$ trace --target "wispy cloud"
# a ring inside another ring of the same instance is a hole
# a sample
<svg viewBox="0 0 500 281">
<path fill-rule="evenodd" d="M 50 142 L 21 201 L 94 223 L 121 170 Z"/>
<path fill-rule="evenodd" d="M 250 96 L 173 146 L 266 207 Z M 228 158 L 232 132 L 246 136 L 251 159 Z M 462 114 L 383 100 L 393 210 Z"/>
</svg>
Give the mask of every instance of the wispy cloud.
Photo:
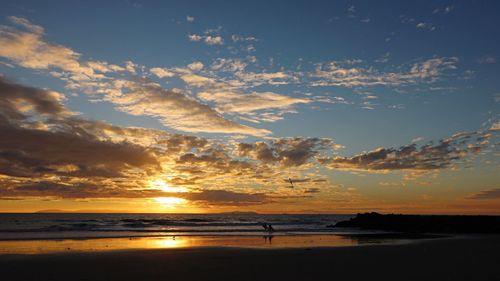
<svg viewBox="0 0 500 281">
<path fill-rule="evenodd" d="M 444 72 L 449 70 L 453 70 L 457 68 L 458 58 L 454 57 L 441 57 L 426 60 L 412 64 L 407 71 L 399 72 L 387 72 L 379 71 L 371 67 L 355 66 L 351 63 L 344 61 L 335 61 L 319 64 L 316 66 L 316 71 L 310 74 L 312 80 L 311 85 L 316 86 L 334 86 L 349 87 L 384 86 L 400 86 L 419 83 L 431 83 L 439 80 Z"/>
<path fill-rule="evenodd" d="M 416 27 L 420 29 L 425 29 L 430 31 L 434 31 L 436 28 L 433 24 L 425 22 L 420 22 L 416 24 Z"/>
<path fill-rule="evenodd" d="M 486 55 L 477 59 L 476 62 L 480 64 L 493 64 L 497 61 L 495 57 L 490 55 Z"/>
<path fill-rule="evenodd" d="M 447 5 L 447 6 L 435 8 L 433 11 L 433 14 L 438 14 L 440 13 L 447 14 L 453 11 L 454 10 L 454 6 L 452 5 Z"/>
<path fill-rule="evenodd" d="M 299 99 L 277 94 L 272 92 L 253 92 L 248 94 L 228 91 L 224 91 L 220 92 L 199 92 L 198 97 L 207 101 L 214 101 L 217 105 L 217 109 L 222 112 L 235 112 L 246 113 L 258 110 L 276 108 L 286 108 L 294 104 L 303 103 L 309 103 L 310 101 L 306 99 Z"/>
<path fill-rule="evenodd" d="M 415 19 L 416 18 L 405 16 L 407 15 L 401 15 L 400 18 L 401 23 L 412 26 L 416 27 L 418 29 L 430 31 L 434 31 L 436 30 L 436 26 L 432 23 Z"/>
<path fill-rule="evenodd" d="M 236 34 L 233 34 L 231 37 L 232 41 L 235 42 L 255 42 L 259 41 L 256 37 L 250 36 L 244 36 Z"/>
<path fill-rule="evenodd" d="M 500 188 L 495 188 L 497 189 L 490 189 L 484 190 L 466 197 L 467 199 L 486 200 L 496 199 L 500 199 Z"/>
</svg>

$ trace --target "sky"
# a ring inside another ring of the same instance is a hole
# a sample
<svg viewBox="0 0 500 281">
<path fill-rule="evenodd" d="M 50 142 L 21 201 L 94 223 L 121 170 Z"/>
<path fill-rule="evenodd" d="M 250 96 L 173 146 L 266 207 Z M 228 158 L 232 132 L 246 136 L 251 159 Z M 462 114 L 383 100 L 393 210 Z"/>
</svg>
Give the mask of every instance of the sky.
<svg viewBox="0 0 500 281">
<path fill-rule="evenodd" d="M 275 1 L 23 1 L 3 1 L 0 13 L 0 212 L 64 211 L 202 213 L 245 211 L 265 213 L 354 213 L 359 212 L 461 214 L 500 214 L 499 140 L 500 122 L 500 18 L 500 3 L 493 1 Z"/>
</svg>

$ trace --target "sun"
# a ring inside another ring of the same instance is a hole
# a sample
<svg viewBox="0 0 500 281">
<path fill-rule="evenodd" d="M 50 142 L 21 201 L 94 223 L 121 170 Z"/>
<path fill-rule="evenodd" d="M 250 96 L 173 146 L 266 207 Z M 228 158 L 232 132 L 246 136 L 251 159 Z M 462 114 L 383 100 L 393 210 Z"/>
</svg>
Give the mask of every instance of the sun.
<svg viewBox="0 0 500 281">
<path fill-rule="evenodd" d="M 167 183 L 162 179 L 157 179 L 152 180 L 149 184 L 151 188 L 162 191 L 170 194 L 165 194 L 165 197 L 157 197 L 152 199 L 164 207 L 169 208 L 173 208 L 184 205 L 188 201 L 185 199 L 174 196 L 168 196 L 174 193 L 183 193 L 189 191 L 186 187 L 172 186 Z"/>
<path fill-rule="evenodd" d="M 155 201 L 159 203 L 165 207 L 169 208 L 173 208 L 179 205 L 181 205 L 185 203 L 186 201 L 185 199 L 176 197 L 157 197 L 159 198 L 154 198 Z"/>
</svg>

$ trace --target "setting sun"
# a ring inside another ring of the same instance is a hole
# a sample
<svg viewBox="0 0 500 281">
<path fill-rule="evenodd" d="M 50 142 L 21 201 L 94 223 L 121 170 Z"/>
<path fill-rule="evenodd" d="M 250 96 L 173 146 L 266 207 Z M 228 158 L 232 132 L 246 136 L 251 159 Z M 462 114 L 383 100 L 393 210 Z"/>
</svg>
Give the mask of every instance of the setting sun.
<svg viewBox="0 0 500 281">
<path fill-rule="evenodd" d="M 169 208 L 173 208 L 186 202 L 187 200 L 181 198 L 175 197 L 159 197 L 153 199 L 158 203 L 159 203 L 165 207 Z"/>
</svg>

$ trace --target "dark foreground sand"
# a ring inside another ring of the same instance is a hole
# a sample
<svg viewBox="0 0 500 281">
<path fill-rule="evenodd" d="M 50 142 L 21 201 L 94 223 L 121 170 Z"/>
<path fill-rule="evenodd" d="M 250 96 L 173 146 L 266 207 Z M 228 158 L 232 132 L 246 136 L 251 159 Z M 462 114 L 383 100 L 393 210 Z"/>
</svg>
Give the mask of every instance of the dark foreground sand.
<svg viewBox="0 0 500 281">
<path fill-rule="evenodd" d="M 161 280 L 324 280 L 396 280 L 400 281 L 463 280 L 477 281 L 484 280 L 500 280 L 500 236 L 483 236 L 479 237 L 434 239 L 399 245 L 376 245 L 328 248 L 275 249 L 210 248 L 165 249 L 82 253 L 44 254 L 36 255 L 0 255 L 0 280 Z"/>
</svg>

